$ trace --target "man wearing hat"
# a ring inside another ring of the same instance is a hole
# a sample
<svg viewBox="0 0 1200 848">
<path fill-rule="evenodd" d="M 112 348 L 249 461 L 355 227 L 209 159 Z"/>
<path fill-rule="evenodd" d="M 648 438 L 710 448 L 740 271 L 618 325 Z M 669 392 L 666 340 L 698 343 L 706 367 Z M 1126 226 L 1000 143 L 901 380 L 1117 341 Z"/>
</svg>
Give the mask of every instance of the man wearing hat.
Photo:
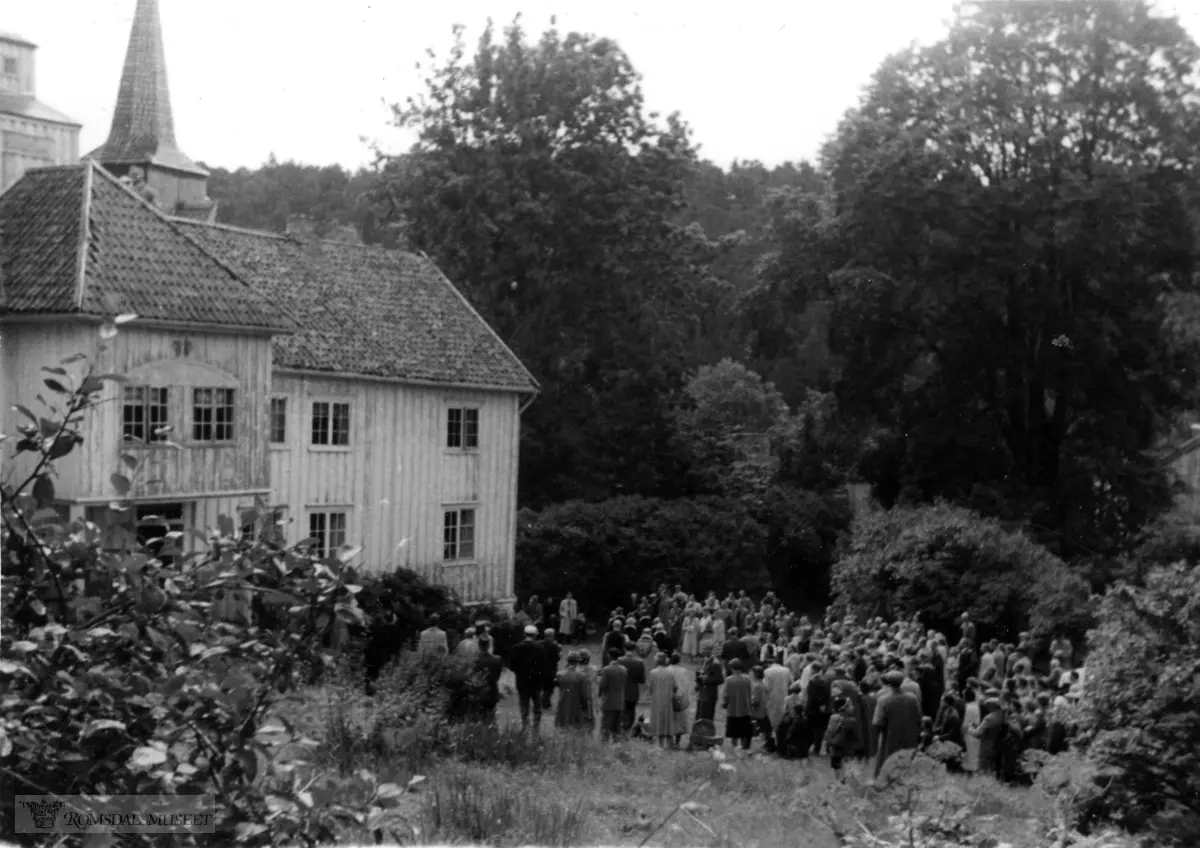
<svg viewBox="0 0 1200 848">
<path fill-rule="evenodd" d="M 901 672 L 893 669 L 884 675 L 882 681 L 887 688 L 886 696 L 879 698 L 872 723 L 878 732 L 878 753 L 874 777 L 878 778 L 883 765 L 889 757 L 901 750 L 919 748 L 922 722 L 921 709 L 915 697 L 901 688 L 906 676 Z"/>
<path fill-rule="evenodd" d="M 628 672 L 621 662 L 621 655 L 615 648 L 607 653 L 607 665 L 601 670 L 598 688 L 599 692 L 601 716 L 601 738 L 608 741 L 615 741 L 621 734 L 626 702 L 626 691 Z"/>
<path fill-rule="evenodd" d="M 550 708 L 559 663 L 562 653 L 561 645 L 556 641 L 556 632 L 554 628 L 545 628 L 541 645 L 545 655 L 545 672 L 542 687 L 542 701 L 544 710 Z"/>
<path fill-rule="evenodd" d="M 536 640 L 538 633 L 537 627 L 531 624 L 524 627 L 525 639 L 510 650 L 509 667 L 515 676 L 522 727 L 523 731 L 529 726 L 530 709 L 532 704 L 534 727 L 540 726 L 542 711 L 541 690 L 545 682 L 546 662 L 546 652 Z"/>
<path fill-rule="evenodd" d="M 623 723 L 626 734 L 632 730 L 636 716 L 636 709 L 641 693 L 640 687 L 646 680 L 646 670 L 644 661 L 638 656 L 636 645 L 631 642 L 626 645 L 626 655 L 618 661 L 627 671 Z"/>
</svg>

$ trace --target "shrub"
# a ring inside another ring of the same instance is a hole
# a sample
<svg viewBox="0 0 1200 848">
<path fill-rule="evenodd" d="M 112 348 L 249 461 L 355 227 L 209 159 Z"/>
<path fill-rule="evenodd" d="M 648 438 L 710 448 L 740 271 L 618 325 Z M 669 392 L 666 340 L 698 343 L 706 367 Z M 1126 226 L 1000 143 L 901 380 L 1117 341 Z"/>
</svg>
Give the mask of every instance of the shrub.
<svg viewBox="0 0 1200 848">
<path fill-rule="evenodd" d="M 520 513 L 517 545 L 518 593 L 559 597 L 569 589 L 591 610 L 608 609 L 628 602 L 628 593 L 663 582 L 722 592 L 735 587 L 753 591 L 767 588 L 765 532 L 743 505 L 736 500 L 711 497 L 669 500 L 629 496 L 593 503 L 574 501 L 552 506 L 539 513 Z"/>
<path fill-rule="evenodd" d="M 967 610 L 983 632 L 1012 637 L 1025 625 L 1043 586 L 1067 580 L 1061 576 L 1066 565 L 1022 534 L 1005 530 L 995 519 L 986 519 L 969 510 L 941 503 L 917 508 L 899 507 L 862 516 L 854 522 L 847 554 L 834 565 L 832 578 L 836 605 L 864 616 L 882 615 L 891 618 L 920 612 L 928 626 L 952 633 L 957 615 Z M 1054 609 L 1048 606 L 1043 610 L 1048 616 Z"/>
<path fill-rule="evenodd" d="M 241 536 L 234 530 L 252 516 L 224 517 L 199 552 L 181 551 L 182 533 L 170 532 L 157 553 L 138 547 L 114 553 L 100 548 L 101 529 L 92 523 L 63 521 L 54 509 L 53 464 L 84 442 L 81 428 L 108 378 L 55 366 L 44 383 L 54 398 L 40 417 L 23 407 L 17 454 L 29 459 L 16 483 L 2 486 L 4 603 L 0 669 L 0 797 L 4 837 L 13 833 L 14 794 L 212 794 L 217 800 L 217 839 L 249 845 L 313 843 L 335 839 L 342 809 L 318 804 L 291 773 L 307 745 L 277 710 L 302 665 L 330 662 L 323 648 L 337 621 L 363 622 L 344 563 L 357 551 L 342 551 L 322 559 L 305 544 L 284 548 Z M 222 591 L 254 592 L 287 626 L 277 630 L 213 619 L 212 608 Z M 130 492 L 139 469 L 138 458 L 127 454 L 111 480 L 120 498 Z"/>
<path fill-rule="evenodd" d="M 1200 820 L 1200 712 L 1196 707 L 1200 686 L 1200 567 L 1181 563 L 1149 572 L 1144 589 L 1121 583 L 1108 590 L 1100 606 L 1097 626 L 1091 633 L 1081 734 L 1089 753 L 1103 768 L 1103 777 L 1110 782 L 1103 802 L 1106 813 L 1123 819 L 1135 828 L 1145 826 L 1153 816 L 1171 808 Z"/>
</svg>

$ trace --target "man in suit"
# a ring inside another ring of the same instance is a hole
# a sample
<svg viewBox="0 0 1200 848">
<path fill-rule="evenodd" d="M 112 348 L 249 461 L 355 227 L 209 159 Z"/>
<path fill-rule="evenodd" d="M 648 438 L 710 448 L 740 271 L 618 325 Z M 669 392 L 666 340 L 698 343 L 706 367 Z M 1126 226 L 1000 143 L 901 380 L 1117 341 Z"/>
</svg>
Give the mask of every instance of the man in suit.
<svg viewBox="0 0 1200 848">
<path fill-rule="evenodd" d="M 540 726 L 542 711 L 541 689 L 545 683 L 546 661 L 546 652 L 536 640 L 539 630 L 533 625 L 527 625 L 524 630 L 525 638 L 511 649 L 509 660 L 509 668 L 513 671 L 516 681 L 519 708 L 523 730 L 529 727 L 530 710 L 532 705 L 534 727 Z"/>
<path fill-rule="evenodd" d="M 543 708 L 550 709 L 552 692 L 556 689 L 555 682 L 558 672 L 558 667 L 562 654 L 561 646 L 556 640 L 556 631 L 552 628 L 546 628 L 540 645 L 545 653 L 545 674 L 542 686 L 543 700 Z"/>
<path fill-rule="evenodd" d="M 607 664 L 601 671 L 599 677 L 599 695 L 601 714 L 601 739 L 608 741 L 614 741 L 621 736 L 623 715 L 625 711 L 627 683 L 629 673 L 621 661 L 621 654 L 614 649 L 609 651 Z"/>
<path fill-rule="evenodd" d="M 640 687 L 646 680 L 646 671 L 644 662 L 638 657 L 635 644 L 627 644 L 625 656 L 618 661 L 627 670 L 624 710 L 624 720 L 623 724 L 626 734 L 632 730 L 636 714 L 637 703 L 640 697 Z"/>
<path fill-rule="evenodd" d="M 831 679 L 826 674 L 822 664 L 816 661 L 813 665 L 813 672 L 807 685 L 805 699 L 805 715 L 807 724 L 812 729 L 813 755 L 819 755 L 830 718 L 830 708 L 832 696 Z"/>
<path fill-rule="evenodd" d="M 726 737 L 732 740 L 734 746 L 741 744 L 744 749 L 749 750 L 754 736 L 754 725 L 751 715 L 752 681 L 744 672 L 744 666 L 741 660 L 736 659 L 729 663 L 730 675 L 726 680 L 723 696 L 723 705 L 726 710 Z"/>
<path fill-rule="evenodd" d="M 749 651 L 745 642 L 738 638 L 739 631 L 737 627 L 730 627 L 728 631 L 728 638 L 722 647 L 721 658 L 725 665 L 726 674 L 728 678 L 733 660 L 740 660 L 744 668 L 750 663 Z"/>
<path fill-rule="evenodd" d="M 430 617 L 430 626 L 420 633 L 418 644 L 418 654 L 421 658 L 432 657 L 442 658 L 448 655 L 449 651 L 446 633 L 440 627 L 440 616 L 435 613 Z"/>
</svg>

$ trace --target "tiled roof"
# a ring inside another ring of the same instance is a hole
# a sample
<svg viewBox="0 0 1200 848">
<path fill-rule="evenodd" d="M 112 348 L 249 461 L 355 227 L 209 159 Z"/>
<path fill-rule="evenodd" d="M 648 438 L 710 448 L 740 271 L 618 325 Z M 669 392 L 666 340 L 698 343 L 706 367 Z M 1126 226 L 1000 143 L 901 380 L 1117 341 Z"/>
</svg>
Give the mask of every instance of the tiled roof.
<svg viewBox="0 0 1200 848">
<path fill-rule="evenodd" d="M 50 313 L 107 317 L 131 312 L 143 319 L 290 332 L 297 326 L 278 306 L 262 296 L 225 265 L 179 231 L 178 226 L 91 161 L 80 165 L 29 170 L 0 199 L 0 315 Z"/>
<path fill-rule="evenodd" d="M 334 373 L 345 372 L 403 380 L 536 392 L 536 380 L 445 276 L 424 255 L 330 241 L 307 240 L 179 219 L 176 224 L 221 258 L 259 290 L 294 316 L 302 328 L 295 336 L 275 338 L 275 366 Z"/>
<path fill-rule="evenodd" d="M 109 137 L 102 146 L 91 152 L 88 156 L 104 164 L 152 162 L 167 167 L 203 175 L 208 173 L 180 151 L 176 141 L 169 93 L 164 49 L 157 0 L 138 0 L 133 21 Z"/>
</svg>

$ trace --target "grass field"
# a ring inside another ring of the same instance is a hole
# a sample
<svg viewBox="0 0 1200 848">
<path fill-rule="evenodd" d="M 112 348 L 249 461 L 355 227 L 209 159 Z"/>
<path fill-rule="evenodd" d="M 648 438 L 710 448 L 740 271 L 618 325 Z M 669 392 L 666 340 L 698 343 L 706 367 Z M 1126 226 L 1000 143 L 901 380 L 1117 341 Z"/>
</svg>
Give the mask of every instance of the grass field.
<svg viewBox="0 0 1200 848">
<path fill-rule="evenodd" d="M 1045 835 L 1054 820 L 1053 800 L 1036 790 L 1004 786 L 987 778 L 966 779 L 941 773 L 931 781 L 903 781 L 887 789 L 871 787 L 867 764 L 850 764 L 847 784 L 837 784 L 824 757 L 805 762 L 787 761 L 761 753 L 759 741 L 748 755 L 724 746 L 722 753 L 662 750 L 642 740 L 607 744 L 590 735 L 554 731 L 552 715 L 546 715 L 537 735 L 521 735 L 514 696 L 501 700 L 497 730 L 445 731 L 436 745 L 426 729 L 398 729 L 371 737 L 387 695 L 369 698 L 353 685 L 327 685 L 301 691 L 287 712 L 306 734 L 321 743 L 312 773 L 333 798 L 360 798 L 371 789 L 358 771 L 369 768 L 377 781 L 414 786 L 396 801 L 387 827 L 348 834 L 346 844 L 372 843 L 380 835 L 387 843 L 526 845 L 641 845 L 672 846 L 787 846 L 898 845 L 929 846 L 973 845 L 1050 846 Z M 915 840 L 905 829 L 914 821 L 927 831 L 943 831 L 948 841 Z"/>
</svg>

